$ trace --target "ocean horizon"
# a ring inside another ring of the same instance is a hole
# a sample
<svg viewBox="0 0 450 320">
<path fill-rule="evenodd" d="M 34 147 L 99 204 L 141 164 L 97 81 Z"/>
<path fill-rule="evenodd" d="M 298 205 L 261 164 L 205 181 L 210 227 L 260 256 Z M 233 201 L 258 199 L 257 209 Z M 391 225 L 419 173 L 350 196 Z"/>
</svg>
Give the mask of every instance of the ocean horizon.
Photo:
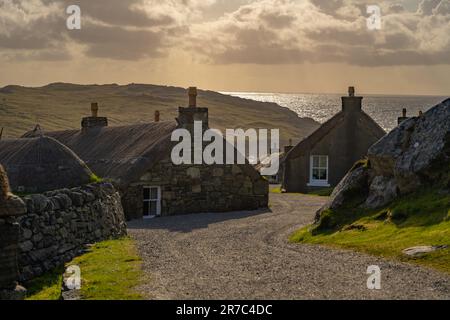
<svg viewBox="0 0 450 320">
<path fill-rule="evenodd" d="M 264 102 L 269 102 L 276 103 L 295 112 L 302 118 L 311 118 L 323 124 L 341 110 L 341 100 L 342 94 L 324 94 L 302 93 L 274 93 L 252 92 L 220 92 L 223 94 Z M 397 126 L 397 121 L 398 117 L 402 116 L 402 110 L 406 107 L 408 116 L 417 116 L 420 111 L 425 112 L 434 106 L 450 97 L 446 96 L 400 95 L 367 94 L 369 95 L 363 95 L 363 110 L 369 114 L 384 130 L 390 131 Z"/>
</svg>

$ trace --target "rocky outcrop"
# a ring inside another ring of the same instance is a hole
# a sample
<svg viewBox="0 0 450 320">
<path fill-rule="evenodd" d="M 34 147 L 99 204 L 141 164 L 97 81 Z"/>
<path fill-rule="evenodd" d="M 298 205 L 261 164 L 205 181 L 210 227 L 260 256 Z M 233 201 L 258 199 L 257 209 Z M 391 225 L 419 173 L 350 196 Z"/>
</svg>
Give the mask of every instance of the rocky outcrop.
<svg viewBox="0 0 450 320">
<path fill-rule="evenodd" d="M 334 210 L 339 208 L 347 204 L 351 201 L 360 201 L 360 205 L 367 193 L 367 187 L 369 175 L 367 166 L 365 162 L 360 162 L 355 165 L 349 173 L 348 173 L 334 190 L 327 204 L 317 212 L 316 217 L 316 221 L 319 221 L 322 215 L 322 213 L 328 210 Z"/>
<path fill-rule="evenodd" d="M 20 281 L 27 281 L 71 260 L 85 249 L 85 245 L 126 235 L 126 224 L 119 194 L 110 183 L 99 183 L 71 189 L 65 189 L 23 197 L 27 207 L 27 213 L 18 219 L 20 225 L 19 250 Z"/>
<path fill-rule="evenodd" d="M 384 138 L 369 149 L 368 157 L 375 176 L 381 176 L 394 179 L 393 183 L 396 184 L 401 194 L 409 193 L 416 190 L 422 186 L 438 181 L 441 182 L 448 182 L 448 176 L 450 169 L 450 98 L 439 105 L 433 108 L 421 117 L 412 118 L 404 122 Z"/>
<path fill-rule="evenodd" d="M 358 189 L 358 203 L 350 203 L 353 207 L 357 206 L 373 209 L 385 206 L 400 196 L 414 192 L 425 186 L 436 186 L 443 189 L 450 189 L 450 98 L 419 117 L 408 119 L 369 149 L 367 160 L 367 167 L 355 166 L 346 176 L 335 190 L 329 203 L 318 212 L 317 221 L 326 209 L 336 210 L 348 206 L 350 201 L 354 201 L 355 197 L 348 191 Z M 360 203 L 361 195 L 364 200 Z"/>
</svg>

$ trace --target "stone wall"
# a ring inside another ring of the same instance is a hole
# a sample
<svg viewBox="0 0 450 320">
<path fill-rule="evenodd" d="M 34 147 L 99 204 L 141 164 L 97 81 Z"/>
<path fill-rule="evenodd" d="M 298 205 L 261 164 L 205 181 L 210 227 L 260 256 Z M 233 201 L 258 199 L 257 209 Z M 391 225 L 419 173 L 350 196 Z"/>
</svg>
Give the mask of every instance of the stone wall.
<svg viewBox="0 0 450 320">
<path fill-rule="evenodd" d="M 18 217 L 18 221 L 21 228 L 19 240 L 19 268 L 21 281 L 27 281 L 69 261 L 84 250 L 85 245 L 108 239 L 120 237 L 126 235 L 126 225 L 119 194 L 110 183 L 105 183 L 89 185 L 72 189 L 66 189 L 22 197 L 27 207 L 27 212 L 24 216 Z"/>
<path fill-rule="evenodd" d="M 124 191 L 122 202 L 128 219 L 137 219 L 142 218 L 143 208 L 143 186 L 156 186 L 161 187 L 161 212 L 162 216 L 210 212 L 227 212 L 245 210 L 254 210 L 268 207 L 268 198 L 269 184 L 251 165 L 186 165 L 174 166 L 170 158 L 166 158 L 160 162 Z"/>
<path fill-rule="evenodd" d="M 0 164 L 0 300 L 10 300 L 23 299 L 25 295 L 25 289 L 17 285 L 17 281 L 19 277 L 17 258 L 18 254 L 19 226 L 16 218 L 26 212 L 25 204 L 17 197 L 10 193 L 8 179 L 6 173 Z"/>
</svg>

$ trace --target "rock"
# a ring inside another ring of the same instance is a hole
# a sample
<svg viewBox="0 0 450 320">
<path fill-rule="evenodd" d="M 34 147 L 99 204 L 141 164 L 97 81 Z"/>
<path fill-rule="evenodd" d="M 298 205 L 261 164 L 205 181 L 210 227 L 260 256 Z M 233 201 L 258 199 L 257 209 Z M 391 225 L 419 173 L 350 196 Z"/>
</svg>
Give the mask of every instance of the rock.
<svg viewBox="0 0 450 320">
<path fill-rule="evenodd" d="M 30 241 L 26 241 L 22 243 L 19 246 L 22 252 L 28 252 L 32 250 L 34 246 L 32 242 Z"/>
<path fill-rule="evenodd" d="M 447 190 L 450 186 L 450 98 L 430 110 L 420 117 L 410 119 L 403 122 L 396 128 L 369 149 L 367 159 L 367 165 L 358 165 L 353 168 L 335 189 L 329 202 L 317 213 L 316 222 L 318 222 L 323 213 L 329 209 L 335 210 L 346 206 L 354 208 L 362 205 L 370 209 L 380 208 L 394 201 L 397 197 L 417 191 L 424 186 L 435 187 L 442 190 Z M 358 197 L 364 198 L 360 204 Z"/>
<path fill-rule="evenodd" d="M 29 229 L 22 229 L 22 237 L 27 240 L 31 239 L 31 238 L 33 234 L 31 230 Z"/>
<path fill-rule="evenodd" d="M 70 195 L 70 197 L 73 203 L 73 205 L 78 206 L 82 206 L 84 202 L 84 197 L 82 193 L 76 192 L 72 192 Z"/>
<path fill-rule="evenodd" d="M 367 185 L 368 181 L 368 169 L 364 165 L 360 164 L 361 165 L 356 166 L 347 174 L 336 188 L 332 194 L 330 199 L 325 206 L 318 211 L 316 215 L 316 222 L 318 222 L 323 212 L 329 210 L 333 210 L 337 209 L 341 207 L 347 202 L 351 200 L 357 196 L 363 196 L 368 194 L 368 189 Z"/>
<path fill-rule="evenodd" d="M 201 173 L 199 168 L 193 167 L 191 167 L 187 169 L 187 174 L 190 178 L 195 179 L 197 179 L 201 178 Z"/>
<path fill-rule="evenodd" d="M 214 168 L 213 171 L 213 176 L 216 177 L 220 177 L 224 176 L 224 169 L 222 168 Z"/>
<path fill-rule="evenodd" d="M 0 204 L 0 217 L 16 216 L 20 216 L 25 214 L 27 211 L 26 205 L 24 203 L 20 198 L 11 194 L 9 194 L 6 200 L 3 200 Z"/>
<path fill-rule="evenodd" d="M 62 193 L 54 197 L 58 200 L 61 209 L 67 209 L 72 206 L 72 201 L 68 195 L 64 193 Z"/>
<path fill-rule="evenodd" d="M 377 176 L 372 182 L 370 186 L 369 196 L 366 201 L 365 206 L 366 208 L 373 209 L 380 208 L 388 204 L 394 200 L 398 195 L 398 190 L 395 178 L 389 178 L 381 176 Z"/>
<path fill-rule="evenodd" d="M 28 197 L 32 200 L 33 204 L 34 212 L 37 213 L 42 213 L 47 207 L 50 201 L 49 200 L 46 196 L 39 194 L 35 194 Z"/>
<path fill-rule="evenodd" d="M 395 178 L 397 186 L 402 194 L 409 193 L 415 191 L 422 186 L 444 179 L 448 180 L 448 176 L 450 156 L 450 98 L 430 110 L 421 117 L 408 119 L 369 149 L 368 156 L 375 176 L 387 176 Z"/>
<path fill-rule="evenodd" d="M 0 290 L 0 300 L 4 300 L 15 301 L 24 300 L 27 292 L 25 288 L 21 286 L 17 285 L 13 290 Z"/>
<path fill-rule="evenodd" d="M 449 247 L 445 245 L 442 246 L 422 246 L 414 247 L 403 250 L 403 253 L 408 256 L 413 257 L 420 257 L 429 253 L 435 252 L 441 250 L 447 249 Z"/>
</svg>

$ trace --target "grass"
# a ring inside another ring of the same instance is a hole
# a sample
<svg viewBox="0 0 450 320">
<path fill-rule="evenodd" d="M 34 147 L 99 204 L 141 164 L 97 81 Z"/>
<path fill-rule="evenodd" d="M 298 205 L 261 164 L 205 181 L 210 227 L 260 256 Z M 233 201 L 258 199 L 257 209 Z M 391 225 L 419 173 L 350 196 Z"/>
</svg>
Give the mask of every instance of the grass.
<svg viewBox="0 0 450 320">
<path fill-rule="evenodd" d="M 330 197 L 334 190 L 334 188 L 329 187 L 331 188 L 325 188 L 314 190 L 308 193 L 310 195 L 314 195 L 324 197 Z"/>
<path fill-rule="evenodd" d="M 173 121 L 178 115 L 178 106 L 186 106 L 188 101 L 186 89 L 162 86 L 146 85 L 119 86 L 115 85 L 88 85 L 84 86 L 67 84 L 61 84 L 42 87 L 31 88 L 23 87 L 11 87 L 7 90 L 0 90 L 0 128 L 4 126 L 3 138 L 16 138 L 33 129 L 38 122 L 44 131 L 49 131 L 73 129 L 80 129 L 81 117 L 90 116 L 90 102 L 99 102 L 100 115 L 108 117 L 110 126 L 126 125 L 153 121 L 155 111 L 160 111 L 162 121 Z M 210 127 L 223 131 L 229 128 L 240 128 L 244 129 L 255 128 L 280 129 L 280 145 L 287 144 L 290 138 L 296 137 L 300 140 L 308 135 L 318 128 L 320 124 L 311 119 L 299 118 L 295 112 L 272 103 L 259 102 L 227 96 L 209 91 L 199 91 L 198 106 L 209 106 Z"/>
<path fill-rule="evenodd" d="M 325 245 L 342 248 L 355 250 L 384 257 L 431 267 L 450 274 L 450 249 L 441 250 L 418 258 L 409 258 L 401 252 L 408 247 L 435 245 L 450 245 L 450 195 L 441 193 L 435 190 L 423 190 L 423 191 L 398 200 L 385 208 L 378 210 L 349 209 L 337 212 L 330 211 L 325 213 L 320 224 L 304 228 L 291 235 L 290 242 Z"/>
<path fill-rule="evenodd" d="M 61 267 L 47 273 L 42 276 L 31 281 L 26 284 L 27 292 L 27 300 L 59 300 L 61 297 L 61 290 L 63 279 L 64 268 Z"/>
<path fill-rule="evenodd" d="M 92 247 L 90 252 L 76 258 L 65 266 L 75 265 L 80 267 L 81 271 L 82 285 L 80 293 L 83 300 L 139 300 L 143 298 L 135 289 L 143 278 L 141 270 L 141 260 L 137 254 L 136 248 L 134 242 L 129 238 L 107 241 L 96 244 Z M 29 283 L 27 287 L 29 294 L 28 300 L 56 300 L 60 298 L 60 290 L 62 282 L 62 276 L 63 270 L 59 269 L 35 280 Z"/>
<path fill-rule="evenodd" d="M 270 193 L 281 194 L 282 192 L 281 186 L 277 186 L 279 187 L 274 187 L 269 190 Z"/>
<path fill-rule="evenodd" d="M 103 179 L 94 174 L 91 174 L 90 178 L 90 182 L 93 183 L 99 183 L 103 182 Z"/>
</svg>

